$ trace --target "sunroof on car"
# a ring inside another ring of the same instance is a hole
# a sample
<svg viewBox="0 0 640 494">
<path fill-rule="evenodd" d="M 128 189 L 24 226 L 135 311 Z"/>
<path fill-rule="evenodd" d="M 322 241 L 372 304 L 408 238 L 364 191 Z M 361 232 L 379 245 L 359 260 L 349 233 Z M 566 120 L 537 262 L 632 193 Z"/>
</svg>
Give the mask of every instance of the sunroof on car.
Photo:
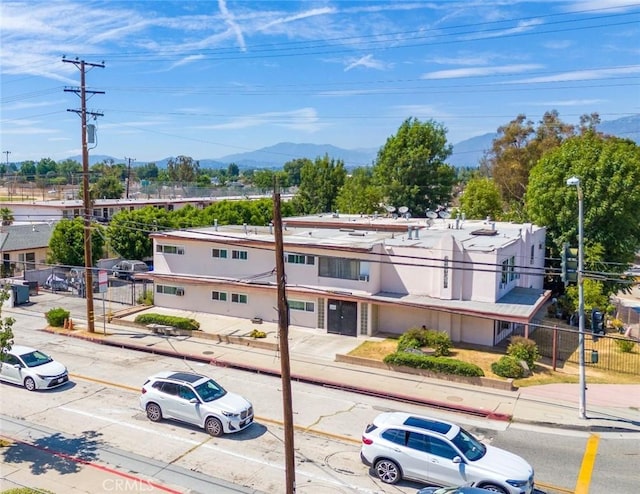
<svg viewBox="0 0 640 494">
<path fill-rule="evenodd" d="M 168 376 L 168 378 L 178 380 L 185 381 L 190 383 L 194 383 L 202 379 L 204 377 L 202 376 L 190 373 L 178 372 Z"/>
<path fill-rule="evenodd" d="M 448 424 L 437 421 L 411 416 L 405 420 L 404 425 L 410 426 L 424 429 L 440 433 L 441 434 L 446 435 L 452 427 Z"/>
</svg>

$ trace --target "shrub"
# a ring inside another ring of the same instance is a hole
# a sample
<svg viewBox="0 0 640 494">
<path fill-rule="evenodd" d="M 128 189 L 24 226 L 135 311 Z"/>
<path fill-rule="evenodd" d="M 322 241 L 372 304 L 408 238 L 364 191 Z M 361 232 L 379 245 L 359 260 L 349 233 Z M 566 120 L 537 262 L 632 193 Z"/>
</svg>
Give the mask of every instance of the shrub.
<svg viewBox="0 0 640 494">
<path fill-rule="evenodd" d="M 403 351 L 399 351 L 388 355 L 384 357 L 384 362 L 389 365 L 404 366 L 428 370 L 440 373 L 466 376 L 473 377 L 480 377 L 484 376 L 484 372 L 477 365 L 451 358 L 420 355 Z"/>
<path fill-rule="evenodd" d="M 618 348 L 622 353 L 630 353 L 634 350 L 635 344 L 636 343 L 632 340 L 628 339 L 616 339 L 615 341 Z"/>
<path fill-rule="evenodd" d="M 257 329 L 253 329 L 250 334 L 249 336 L 252 338 L 266 338 L 266 332 Z"/>
<path fill-rule="evenodd" d="M 141 305 L 149 306 L 153 305 L 154 301 L 154 297 L 153 290 L 144 290 L 141 295 L 139 295 L 137 300 L 136 302 Z"/>
<path fill-rule="evenodd" d="M 184 317 L 174 316 L 150 313 L 148 314 L 142 314 L 137 316 L 133 322 L 144 325 L 149 324 L 157 324 L 175 327 L 179 329 L 194 330 L 199 330 L 200 326 L 199 322 L 193 319 Z"/>
<path fill-rule="evenodd" d="M 510 355 L 506 355 L 501 357 L 498 361 L 491 364 L 491 369 L 493 373 L 502 377 L 509 378 L 520 378 L 524 377 L 524 370 L 520 363 L 521 359 Z"/>
<path fill-rule="evenodd" d="M 62 308 L 54 308 L 45 313 L 45 317 L 49 325 L 56 327 L 64 327 L 64 321 L 70 317 L 70 312 Z"/>
<path fill-rule="evenodd" d="M 399 337 L 397 349 L 398 352 L 406 351 L 408 349 L 419 349 L 423 347 L 433 348 L 435 356 L 446 356 L 450 355 L 451 341 L 447 333 L 420 328 L 411 328 Z"/>
<path fill-rule="evenodd" d="M 536 361 L 540 358 L 537 345 L 533 340 L 518 336 L 511 337 L 511 341 L 507 349 L 507 354 L 519 361 L 521 360 L 526 362 L 530 369 L 533 369 Z"/>
</svg>

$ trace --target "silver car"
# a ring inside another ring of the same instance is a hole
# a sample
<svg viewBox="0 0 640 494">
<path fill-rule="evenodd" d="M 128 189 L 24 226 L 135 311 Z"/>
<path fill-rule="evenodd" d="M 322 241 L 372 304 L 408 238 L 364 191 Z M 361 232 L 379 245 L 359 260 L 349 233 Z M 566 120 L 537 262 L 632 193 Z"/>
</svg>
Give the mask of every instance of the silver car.
<svg viewBox="0 0 640 494">
<path fill-rule="evenodd" d="M 227 391 L 219 384 L 209 377 L 189 372 L 179 372 L 163 371 L 148 378 L 142 388 L 142 393 L 140 397 L 140 405 L 151 421 L 157 422 L 164 418 L 177 420 L 201 427 L 213 436 L 219 436 L 225 433 L 231 433 L 240 431 L 250 426 L 254 419 L 253 407 L 251 403 L 241 396 Z"/>
<path fill-rule="evenodd" d="M 65 384 L 69 379 L 66 367 L 43 352 L 34 348 L 14 344 L 11 349 L 3 354 L 0 360 L 0 380 L 23 386 L 30 391 L 53 388 Z"/>
<path fill-rule="evenodd" d="M 533 468 L 521 457 L 496 447 L 484 444 L 471 434 L 455 424 L 437 419 L 400 412 L 387 412 L 379 415 L 366 428 L 362 437 L 361 458 L 364 463 L 371 466 L 376 476 L 385 483 L 394 484 L 404 478 L 416 481 L 443 486 L 466 485 L 504 494 L 529 494 L 533 493 L 534 477 Z"/>
</svg>

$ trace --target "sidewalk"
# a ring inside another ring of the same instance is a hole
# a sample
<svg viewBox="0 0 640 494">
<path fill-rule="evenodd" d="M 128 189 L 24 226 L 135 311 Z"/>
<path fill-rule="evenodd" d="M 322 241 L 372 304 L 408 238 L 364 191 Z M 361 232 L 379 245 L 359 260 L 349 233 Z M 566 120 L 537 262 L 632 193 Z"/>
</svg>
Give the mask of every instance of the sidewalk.
<svg viewBox="0 0 640 494">
<path fill-rule="evenodd" d="M 538 425 L 548 427 L 591 431 L 640 432 L 640 384 L 622 385 L 587 384 L 586 398 L 587 420 L 578 416 L 579 384 L 557 384 L 526 387 L 515 391 L 508 391 L 428 378 L 422 376 L 396 372 L 383 368 L 372 368 L 336 361 L 336 354 L 344 355 L 362 343 L 363 339 L 322 333 L 312 329 L 290 326 L 289 331 L 290 368 L 292 380 L 345 389 L 376 396 L 383 395 L 406 401 L 491 419 Z M 96 333 L 90 337 L 94 342 L 168 355 L 178 355 L 220 366 L 239 368 L 279 376 L 281 369 L 277 340 L 278 330 L 276 323 L 270 322 L 255 324 L 248 320 L 203 313 L 169 310 L 155 307 L 141 311 L 121 311 L 111 323 L 95 322 Z M 195 318 L 200 324 L 201 332 L 199 336 L 168 336 L 157 334 L 133 324 L 136 315 L 145 312 L 164 313 Z M 267 333 L 267 338 L 255 340 L 246 338 L 254 328 Z M 76 323 L 85 327 L 83 320 Z"/>
</svg>

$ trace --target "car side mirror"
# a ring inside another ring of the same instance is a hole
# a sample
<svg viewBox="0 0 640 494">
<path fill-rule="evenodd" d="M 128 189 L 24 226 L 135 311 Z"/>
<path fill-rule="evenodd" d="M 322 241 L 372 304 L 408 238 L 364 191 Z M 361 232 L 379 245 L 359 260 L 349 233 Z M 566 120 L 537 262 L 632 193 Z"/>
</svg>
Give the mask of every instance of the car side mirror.
<svg viewBox="0 0 640 494">
<path fill-rule="evenodd" d="M 195 404 L 199 403 L 199 400 L 198 399 L 194 397 L 189 400 L 189 403 Z"/>
<path fill-rule="evenodd" d="M 462 460 L 460 456 L 455 456 L 452 460 L 452 461 L 454 464 L 458 464 L 462 463 Z"/>
</svg>

